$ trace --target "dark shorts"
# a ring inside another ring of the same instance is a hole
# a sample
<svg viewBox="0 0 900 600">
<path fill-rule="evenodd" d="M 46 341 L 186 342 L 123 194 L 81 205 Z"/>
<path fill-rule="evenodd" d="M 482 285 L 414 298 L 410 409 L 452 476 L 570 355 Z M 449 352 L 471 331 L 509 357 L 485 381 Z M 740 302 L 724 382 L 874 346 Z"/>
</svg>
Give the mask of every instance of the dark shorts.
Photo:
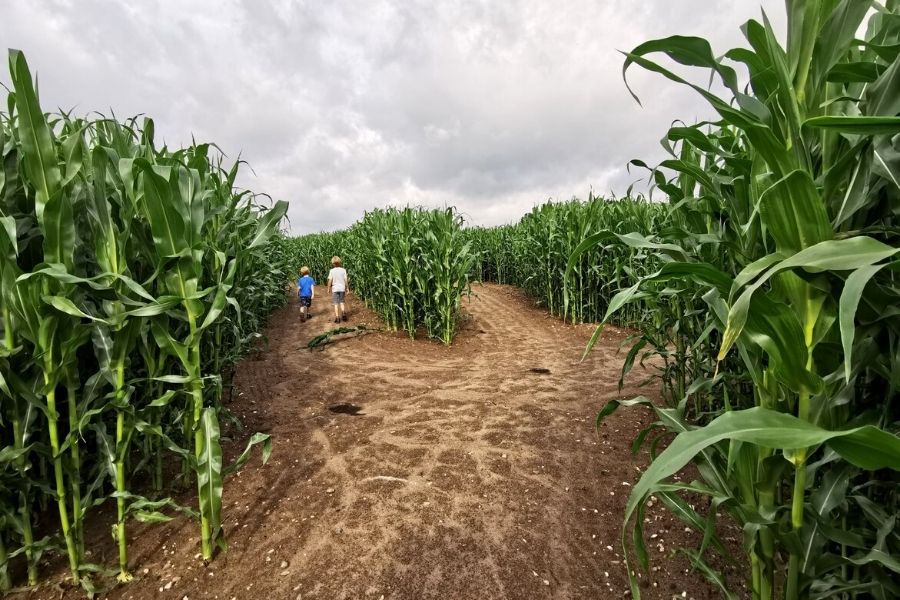
<svg viewBox="0 0 900 600">
<path fill-rule="evenodd" d="M 312 298 L 308 297 L 300 296 L 299 299 L 299 303 L 301 307 L 307 307 L 307 308 L 311 307 Z"/>
<path fill-rule="evenodd" d="M 345 302 L 345 292 L 341 291 L 342 292 L 332 292 L 332 304 L 335 305 L 341 304 Z"/>
</svg>

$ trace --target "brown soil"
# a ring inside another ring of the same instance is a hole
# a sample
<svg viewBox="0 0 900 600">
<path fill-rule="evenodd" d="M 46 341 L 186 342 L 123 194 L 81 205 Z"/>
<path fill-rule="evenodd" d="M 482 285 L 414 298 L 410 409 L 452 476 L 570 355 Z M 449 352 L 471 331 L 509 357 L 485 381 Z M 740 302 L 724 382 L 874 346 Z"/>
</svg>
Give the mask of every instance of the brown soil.
<svg viewBox="0 0 900 600">
<path fill-rule="evenodd" d="M 564 324 L 532 305 L 518 289 L 484 284 L 465 305 L 466 316 L 452 348 L 390 332 L 338 339 L 321 351 L 308 351 L 306 341 L 334 327 L 325 299 L 315 301 L 312 320 L 302 325 L 294 302 L 272 315 L 266 349 L 238 365 L 232 409 L 247 429 L 225 448 L 233 457 L 251 431 L 271 432 L 275 446 L 270 462 L 262 467 L 257 456 L 226 483 L 224 524 L 230 547 L 205 567 L 199 559 L 198 525 L 182 517 L 166 525 L 129 525 L 130 554 L 135 580 L 103 595 L 115 599 L 183 598 L 250 599 L 525 599 L 622 598 L 629 594 L 620 541 L 622 509 L 646 459 L 630 455 L 631 441 L 650 420 L 646 413 L 623 409 L 595 429 L 595 415 L 609 400 L 640 394 L 632 381 L 620 394 L 617 385 L 623 354 L 617 350 L 626 333 L 609 327 L 588 360 L 578 361 L 594 328 Z M 654 570 L 641 578 L 644 598 L 718 598 L 717 594 L 675 549 L 698 546 L 700 539 L 657 505 L 648 511 L 645 529 Z M 79 598 L 83 593 L 56 585 L 32 591 L 27 598 Z M 113 565 L 115 554 L 106 526 L 97 526 L 96 539 L 105 549 L 92 557 Z M 378 319 L 351 297 L 350 323 L 380 327 Z"/>
</svg>

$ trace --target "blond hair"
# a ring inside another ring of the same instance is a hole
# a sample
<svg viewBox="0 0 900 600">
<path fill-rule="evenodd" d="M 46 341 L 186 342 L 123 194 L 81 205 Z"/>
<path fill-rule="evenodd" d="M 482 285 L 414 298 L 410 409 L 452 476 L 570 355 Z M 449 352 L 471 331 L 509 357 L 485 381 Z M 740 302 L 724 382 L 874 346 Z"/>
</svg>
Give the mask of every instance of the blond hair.
<svg viewBox="0 0 900 600">
<path fill-rule="evenodd" d="M 309 275 L 310 271 L 310 270 L 308 266 L 303 266 L 302 268 L 301 266 L 300 273 L 302 275 Z"/>
<path fill-rule="evenodd" d="M 338 256 L 333 256 L 331 260 L 331 262 L 332 266 L 339 267 L 341 266 L 341 258 Z"/>
</svg>

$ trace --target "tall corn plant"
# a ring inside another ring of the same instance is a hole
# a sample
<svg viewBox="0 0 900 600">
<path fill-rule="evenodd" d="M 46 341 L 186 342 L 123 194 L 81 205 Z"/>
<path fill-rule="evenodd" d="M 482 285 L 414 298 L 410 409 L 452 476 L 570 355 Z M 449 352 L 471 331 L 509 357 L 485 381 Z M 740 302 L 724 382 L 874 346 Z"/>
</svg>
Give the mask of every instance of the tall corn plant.
<svg viewBox="0 0 900 600">
<path fill-rule="evenodd" d="M 74 197 L 71 186 L 80 166 L 75 151 L 66 156 L 68 160 L 60 165 L 52 133 L 41 111 L 27 66 L 21 53 L 13 51 L 10 55 L 10 71 L 16 91 L 11 104 L 17 112 L 17 134 L 23 157 L 23 169 L 28 179 L 34 183 L 33 211 L 23 211 L 21 217 L 26 227 L 40 229 L 42 240 L 40 250 L 34 248 L 31 253 L 41 258 L 30 273 L 20 273 L 9 289 L 7 299 L 11 318 L 6 324 L 17 323 L 17 329 L 32 349 L 33 363 L 40 374 L 39 408 L 45 417 L 53 472 L 53 489 L 72 576 L 78 581 L 80 564 L 79 477 L 76 451 L 70 464 L 63 452 L 72 442 L 73 431 L 65 437 L 57 395 L 58 385 L 69 383 L 70 414 L 75 404 L 70 381 L 63 381 L 75 369 L 76 351 L 89 338 L 89 332 L 80 320 L 85 316 L 75 305 L 81 292 L 69 281 L 57 275 L 74 269 L 76 239 L 74 221 Z M 13 273 L 18 269 L 18 251 L 4 259 L 11 262 L 3 270 Z M 11 245 L 17 248 L 18 222 L 15 227 L 4 228 Z M 69 507 L 70 490 L 73 506 Z"/>
<path fill-rule="evenodd" d="M 450 344 L 454 334 L 462 297 L 469 292 L 469 277 L 474 259 L 470 243 L 466 241 L 462 230 L 463 218 L 450 208 L 425 212 L 423 223 L 422 247 L 417 257 L 419 262 L 414 271 L 417 292 L 421 300 L 424 325 L 429 336 Z"/>
<path fill-rule="evenodd" d="M 716 514 L 726 512 L 742 526 L 754 598 L 892 597 L 898 594 L 900 542 L 895 531 L 900 443 L 896 408 L 898 322 L 892 308 L 898 296 L 896 210 L 900 196 L 900 155 L 895 146 L 900 127 L 900 82 L 897 55 L 899 8 L 897 2 L 831 1 L 788 1 L 788 41 L 783 48 L 765 17 L 742 27 L 750 48 L 732 49 L 719 60 L 702 38 L 675 37 L 647 42 L 628 52 L 624 70 L 635 64 L 697 90 L 721 116 L 720 122 L 672 129 L 667 137 L 674 155 L 653 171 L 658 185 L 671 197 L 673 230 L 668 238 L 640 242 L 666 262 L 659 270 L 620 292 L 611 302 L 607 318 L 632 301 L 666 285 L 703 299 L 709 311 L 707 332 L 715 330 L 719 371 L 703 384 L 718 398 L 720 416 L 699 427 L 688 420 L 684 409 L 692 388 L 669 409 L 654 405 L 660 427 L 677 434 L 669 446 L 656 457 L 633 490 L 626 508 L 623 544 L 631 537 L 638 562 L 646 567 L 648 559 L 641 531 L 647 497 L 655 493 L 674 513 L 705 533 L 700 551 L 685 550 L 700 570 L 732 595 L 704 557 L 705 551 L 723 548 L 715 533 Z M 727 101 L 646 57 L 660 51 L 682 65 L 709 69 L 732 97 Z M 753 396 L 737 403 L 754 407 L 741 411 L 726 393 L 725 368 L 752 383 Z M 702 516 L 678 496 L 685 491 L 710 497 L 709 516 Z M 691 461 L 697 465 L 702 480 L 685 485 L 668 479 Z M 732 63 L 747 69 L 749 89 L 742 89 Z M 600 415 L 601 420 L 621 404 L 648 404 L 644 399 L 610 404 Z M 864 40 L 854 37 L 869 14 Z M 633 595 L 640 595 L 635 575 L 630 571 Z M 587 239 L 578 250 L 593 248 L 599 241 Z"/>
<path fill-rule="evenodd" d="M 12 290 L 21 271 L 17 264 L 19 249 L 18 220 L 10 213 L 17 212 L 20 199 L 13 191 L 17 189 L 18 165 L 15 156 L 15 122 L 11 110 L 7 122 L 0 122 L 0 189 L 4 192 L 1 200 L 5 215 L 0 218 L 2 229 L 0 236 L 0 306 L 3 328 L 3 345 L 0 354 L 0 426 L 4 435 L 0 440 L 0 466 L 5 490 L 0 517 L 0 591 L 11 588 L 11 581 L 8 571 L 8 562 L 18 552 L 26 555 L 29 585 L 37 583 L 37 572 L 32 523 L 31 506 L 33 502 L 33 488 L 27 473 L 28 465 L 27 457 L 32 439 L 32 432 L 38 416 L 37 401 L 31 394 L 26 401 L 28 362 L 20 330 L 13 319 Z M 14 532 L 22 541 L 21 548 L 14 550 L 8 548 Z"/>
<path fill-rule="evenodd" d="M 167 319 L 163 325 L 157 324 L 157 339 L 178 361 L 183 371 L 181 377 L 170 377 L 167 381 L 186 385 L 185 430 L 193 433 L 194 451 L 193 467 L 196 471 L 201 523 L 201 546 L 203 559 L 210 559 L 221 528 L 222 461 L 216 408 L 204 406 L 201 343 L 203 333 L 216 322 L 227 307 L 237 268 L 237 259 L 218 249 L 204 238 L 206 218 L 202 173 L 181 165 L 160 167 L 136 158 L 133 163 L 136 185 L 142 196 L 140 208 L 152 229 L 157 265 L 169 265 L 161 279 L 166 297 L 177 299 L 178 305 L 166 313 Z M 244 250 L 249 252 L 262 245 L 272 236 L 287 207 L 282 201 L 262 218 Z M 176 339 L 165 328 L 170 318 L 184 321 L 187 325 L 182 339 Z M 204 256 L 207 252 L 212 254 L 211 269 L 204 271 Z M 201 287 L 205 281 L 211 283 L 207 288 Z"/>
</svg>

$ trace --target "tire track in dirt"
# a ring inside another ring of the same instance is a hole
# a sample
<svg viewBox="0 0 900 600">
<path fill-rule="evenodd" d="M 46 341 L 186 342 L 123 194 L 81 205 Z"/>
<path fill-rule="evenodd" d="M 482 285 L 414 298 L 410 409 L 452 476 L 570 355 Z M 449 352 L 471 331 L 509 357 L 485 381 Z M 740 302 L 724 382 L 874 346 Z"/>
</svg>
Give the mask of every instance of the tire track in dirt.
<svg viewBox="0 0 900 600">
<path fill-rule="evenodd" d="M 630 441 L 648 421 L 634 411 L 612 415 L 598 432 L 593 424 L 598 411 L 611 399 L 636 395 L 633 383 L 620 393 L 617 385 L 623 354 L 617 350 L 626 333 L 609 327 L 590 356 L 580 359 L 594 327 L 567 325 L 531 304 L 521 291 L 506 286 L 479 285 L 464 303 L 460 331 L 452 347 L 387 332 L 337 340 L 321 351 L 306 350 L 307 340 L 336 326 L 328 317 L 330 306 L 316 299 L 311 320 L 301 325 L 297 304 L 289 304 L 272 315 L 267 348 L 238 367 L 232 411 L 246 422 L 246 431 L 268 431 L 275 440 L 270 464 L 251 462 L 224 486 L 229 550 L 205 568 L 192 559 L 196 543 L 180 518 L 162 529 L 179 542 L 170 555 L 145 542 L 141 529 L 135 529 L 135 557 L 149 572 L 110 594 L 111 598 L 287 598 L 461 599 L 618 598 L 628 589 L 619 539 L 625 500 L 644 460 L 630 455 Z M 665 568 L 649 576 L 644 597 L 669 599 L 687 589 L 693 598 L 717 598 L 694 574 L 685 574 L 686 560 L 653 550 L 655 560 Z M 669 518 L 650 512 L 646 535 L 697 539 Z M 350 297 L 351 324 L 379 325 L 378 318 Z M 328 410 L 341 403 L 360 407 L 357 416 Z M 171 590 L 157 590 L 178 576 Z M 241 444 L 236 441 L 227 451 L 233 456 Z"/>
</svg>

